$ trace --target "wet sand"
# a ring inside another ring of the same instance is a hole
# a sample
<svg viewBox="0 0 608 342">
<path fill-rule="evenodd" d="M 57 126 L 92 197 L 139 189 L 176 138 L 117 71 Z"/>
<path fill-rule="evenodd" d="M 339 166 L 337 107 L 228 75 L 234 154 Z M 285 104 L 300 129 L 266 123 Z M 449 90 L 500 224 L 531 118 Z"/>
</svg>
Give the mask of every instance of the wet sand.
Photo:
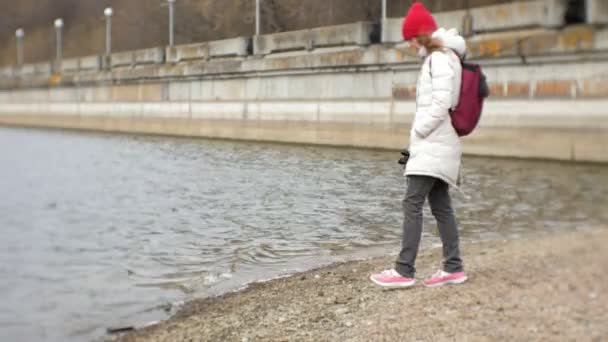
<svg viewBox="0 0 608 342">
<path fill-rule="evenodd" d="M 541 340 L 608 341 L 608 229 L 597 229 L 593 231 L 548 234 L 519 240 L 486 242 L 461 246 L 469 279 L 468 283 L 432 289 L 424 288 L 420 281 L 414 288 L 402 290 L 384 290 L 367 280 L 370 274 L 393 264 L 392 257 L 345 263 L 263 283 L 252 284 L 248 289 L 219 297 L 203 299 L 188 303 L 171 320 L 121 336 L 121 341 L 344 341 Z M 430 274 L 439 266 L 440 248 L 421 252 L 418 261 L 418 279 Z"/>
</svg>

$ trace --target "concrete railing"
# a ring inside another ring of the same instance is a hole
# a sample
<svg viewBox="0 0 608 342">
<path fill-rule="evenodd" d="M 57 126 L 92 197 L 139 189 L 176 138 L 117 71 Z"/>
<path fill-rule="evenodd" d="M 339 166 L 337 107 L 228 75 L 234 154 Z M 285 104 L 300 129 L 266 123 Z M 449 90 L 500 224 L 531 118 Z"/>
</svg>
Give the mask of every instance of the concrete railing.
<svg viewBox="0 0 608 342">
<path fill-rule="evenodd" d="M 90 56 L 78 58 L 64 59 L 61 64 L 61 71 L 64 73 L 74 73 L 90 71 L 99 71 L 101 67 L 101 56 L 96 55 Z"/>
<path fill-rule="evenodd" d="M 52 72 L 52 64 L 49 62 L 42 62 L 44 63 L 30 64 L 24 64 L 21 68 L 19 72 L 20 75 L 25 76 L 43 75 L 44 76 L 50 75 Z"/>
<path fill-rule="evenodd" d="M 468 12 L 464 10 L 436 13 L 435 17 L 440 26 L 461 28 L 466 18 L 471 20 L 473 32 L 482 34 L 504 32 L 493 38 L 489 38 L 484 35 L 475 35 L 469 41 L 469 46 L 473 52 L 470 56 L 487 57 L 502 55 L 526 55 L 530 51 L 542 51 L 548 53 L 573 52 L 595 49 L 606 49 L 606 31 L 591 32 L 586 28 L 564 35 L 549 31 L 545 36 L 528 39 L 529 33 L 518 36 L 522 30 L 531 28 L 544 29 L 560 28 L 565 25 L 565 13 L 567 0 L 533 0 L 473 8 Z M 165 48 L 159 47 L 148 49 L 115 53 L 108 58 L 104 56 L 92 56 L 75 59 L 65 59 L 56 70 L 68 73 L 126 67 L 131 68 L 142 65 L 170 63 L 178 63 L 190 60 L 210 60 L 220 58 L 249 56 L 252 51 L 259 56 L 281 52 L 299 50 L 303 51 L 334 46 L 365 46 L 370 44 L 374 29 L 374 24 L 367 22 L 355 23 L 257 36 L 252 39 L 245 37 Z M 587 22 L 595 25 L 608 24 L 608 0 L 587 0 Z M 1 78 L 50 74 L 52 70 L 49 63 L 43 63 L 39 65 L 24 65 L 22 70 L 14 69 L 0 73 Z M 389 43 L 401 42 L 401 18 L 386 19 L 383 26 L 383 41 Z M 546 49 L 550 45 L 554 49 Z"/>
<path fill-rule="evenodd" d="M 594 24 L 608 24 L 608 1 L 604 0 L 586 0 L 586 5 L 587 5 L 586 9 L 587 11 L 586 15 L 587 23 Z"/>
<path fill-rule="evenodd" d="M 476 33 L 513 30 L 518 29 L 540 27 L 552 28 L 564 26 L 565 22 L 566 0 L 535 0 L 480 7 L 471 9 L 470 13 L 472 20 L 472 30 Z M 439 26 L 449 28 L 456 28 L 462 32 L 467 11 L 463 10 L 444 12 L 435 14 L 434 16 Z M 393 43 L 402 41 L 401 27 L 403 18 L 386 19 L 383 27 L 383 31 L 384 42 Z"/>
<path fill-rule="evenodd" d="M 604 31 L 599 31 L 595 33 L 594 38 L 594 45 L 596 49 L 601 50 L 608 50 L 608 30 L 602 30 Z"/>
<path fill-rule="evenodd" d="M 585 25 L 568 27 L 560 30 L 540 29 L 524 30 L 507 33 L 498 33 L 479 35 L 469 38 L 467 42 L 468 58 L 473 59 L 480 59 L 514 57 L 525 58 L 541 56 L 553 56 L 561 54 L 567 54 L 589 52 L 594 52 L 598 53 L 608 48 L 608 31 L 604 29 L 597 29 L 592 26 Z"/>
<path fill-rule="evenodd" d="M 150 68 L 116 70 L 111 73 L 81 75 L 75 84 L 60 83 L 60 87 L 40 87 L 0 90 L 0 124 L 98 130 L 121 132 L 294 142 L 398 149 L 407 144 L 407 132 L 415 114 L 415 87 L 421 61 L 413 59 L 410 65 L 385 63 L 380 58 L 391 55 L 402 62 L 407 49 L 388 45 L 375 45 L 366 49 L 346 49 L 321 53 L 288 54 L 271 58 L 250 58 L 233 61 L 218 60 L 207 63 L 193 63 L 192 69 L 212 65 L 235 65 L 235 69 L 225 69 L 226 73 L 215 76 L 200 72 L 187 73 L 190 68 L 187 62 L 178 67 L 162 65 Z M 499 64 L 505 57 L 484 65 L 492 95 L 485 104 L 479 130 L 463 144 L 466 153 L 500 156 L 533 157 L 608 162 L 608 76 L 601 70 L 608 70 L 606 54 L 546 56 L 529 64 L 520 58 L 506 58 L 509 63 Z M 251 72 L 229 72 L 252 62 L 252 66 L 267 66 Z M 344 66 L 331 68 L 329 61 Z M 320 68 L 310 67 L 316 59 Z M 59 81 L 70 80 L 67 75 Z"/>
<path fill-rule="evenodd" d="M 61 70 L 62 72 L 73 73 L 78 72 L 80 69 L 80 59 L 78 58 L 72 58 L 68 59 L 63 59 L 61 63 Z"/>
<path fill-rule="evenodd" d="M 249 47 L 251 43 L 251 38 L 240 37 L 231 39 L 192 44 L 167 47 L 166 52 L 166 61 L 169 63 L 177 63 L 190 60 L 208 60 L 214 58 L 237 57 L 247 56 L 249 53 Z"/>
<path fill-rule="evenodd" d="M 133 56 L 133 52 L 131 51 L 125 51 L 127 52 L 113 53 L 110 57 L 110 65 L 112 68 L 123 67 L 131 67 L 134 65 Z"/>
<path fill-rule="evenodd" d="M 416 68 L 420 61 L 412 49 L 399 45 L 373 45 L 363 49 L 337 49 L 327 50 L 321 53 L 312 53 L 305 51 L 283 55 L 277 55 L 272 58 L 254 58 L 212 59 L 202 63 L 194 63 L 182 62 L 178 68 L 159 63 L 156 68 L 144 69 L 121 68 L 112 73 L 85 73 L 84 60 L 81 58 L 78 82 L 87 83 L 102 80 L 126 82 L 144 77 L 213 77 L 224 74 L 233 75 L 244 73 L 289 73 L 296 70 L 323 68 L 349 68 L 355 66 L 378 65 L 396 65 L 407 68 Z M 482 34 L 469 38 L 467 42 L 469 59 L 476 60 L 483 64 L 511 64 L 525 61 L 541 64 L 546 60 L 553 60 L 557 58 L 594 59 L 608 58 L 608 29 L 589 25 L 580 25 L 557 29 L 536 29 Z M 34 70 L 33 65 L 26 65 L 22 74 L 28 76 L 28 82 L 24 82 L 17 72 L 4 71 L 0 80 L 0 89 L 7 89 L 37 85 L 48 86 L 49 63 L 36 67 L 37 70 L 46 69 L 46 73 Z M 65 86 L 73 81 L 70 74 L 66 72 L 61 81 Z M 133 66 L 133 54 L 126 54 L 125 66 Z M 86 58 L 93 61 L 93 69 L 96 64 L 95 56 Z M 115 58 L 114 65 L 120 65 Z"/>
<path fill-rule="evenodd" d="M 237 57 L 249 55 L 250 47 L 252 43 L 251 38 L 245 37 L 239 37 L 231 39 L 215 41 L 211 41 L 207 43 L 208 49 L 209 58 L 220 58 L 237 56 Z"/>
<path fill-rule="evenodd" d="M 16 75 L 16 68 L 12 67 L 5 67 L 0 69 L 0 77 L 5 78 L 12 78 L 15 73 Z"/>
<path fill-rule="evenodd" d="M 358 22 L 358 23 L 316 28 L 309 30 L 311 31 L 312 47 L 317 48 L 354 45 L 365 46 L 371 44 L 371 35 L 373 31 L 373 24 L 370 22 Z"/>
<path fill-rule="evenodd" d="M 254 54 L 259 55 L 265 55 L 273 53 L 298 50 L 311 50 L 315 48 L 319 48 L 337 46 L 362 46 L 369 45 L 371 41 L 370 36 L 373 30 L 373 24 L 369 22 L 357 22 L 359 23 L 332 26 L 303 30 L 256 36 L 253 40 Z"/>
<path fill-rule="evenodd" d="M 560 27 L 565 24 L 566 0 L 537 0 L 535 1 L 519 2 L 508 4 L 483 7 L 472 9 L 471 12 L 473 19 L 473 30 L 476 32 L 501 31 L 512 29 L 532 27 Z"/>
<path fill-rule="evenodd" d="M 112 68 L 121 67 L 133 67 L 141 65 L 157 64 L 161 64 L 165 62 L 165 52 L 164 48 L 158 47 L 154 48 L 115 53 L 110 56 L 110 64 Z"/>
<path fill-rule="evenodd" d="M 79 59 L 79 71 L 97 71 L 101 69 L 102 59 L 102 57 L 98 55 L 94 55 L 94 56 L 83 57 Z"/>
</svg>

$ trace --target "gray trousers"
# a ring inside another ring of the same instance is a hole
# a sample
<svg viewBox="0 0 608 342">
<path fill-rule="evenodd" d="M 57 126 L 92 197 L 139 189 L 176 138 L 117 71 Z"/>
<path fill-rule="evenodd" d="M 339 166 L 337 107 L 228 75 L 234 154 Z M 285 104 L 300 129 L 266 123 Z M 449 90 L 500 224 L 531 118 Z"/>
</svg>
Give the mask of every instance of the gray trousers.
<svg viewBox="0 0 608 342">
<path fill-rule="evenodd" d="M 403 201 L 404 219 L 403 225 L 402 248 L 397 260 L 395 270 L 404 277 L 414 277 L 416 271 L 415 264 L 421 238 L 423 223 L 423 206 L 427 197 L 428 197 L 432 214 L 436 219 L 443 246 L 443 255 L 444 259 L 443 268 L 445 272 L 461 272 L 463 268 L 459 250 L 459 240 L 458 229 L 453 210 L 449 193 L 449 185 L 440 179 L 426 176 L 408 176 L 408 184 L 406 194 Z"/>
</svg>

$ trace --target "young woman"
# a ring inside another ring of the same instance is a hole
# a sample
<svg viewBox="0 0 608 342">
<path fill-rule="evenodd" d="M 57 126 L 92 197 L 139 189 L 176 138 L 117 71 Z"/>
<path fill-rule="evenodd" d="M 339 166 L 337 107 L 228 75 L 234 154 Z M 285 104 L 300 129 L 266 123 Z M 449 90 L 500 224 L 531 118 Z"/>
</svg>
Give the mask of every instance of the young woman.
<svg viewBox="0 0 608 342">
<path fill-rule="evenodd" d="M 416 112 L 410 135 L 410 156 L 406 166 L 407 189 L 403 203 L 404 214 L 402 248 L 394 268 L 371 276 L 371 280 L 378 285 L 388 287 L 409 287 L 415 284 L 415 262 L 421 238 L 423 222 L 422 208 L 428 197 L 432 214 L 436 219 L 443 246 L 444 266 L 424 282 L 425 286 L 433 287 L 448 284 L 462 283 L 467 280 L 460 257 L 458 229 L 450 199 L 449 186 L 456 186 L 461 162 L 461 142 L 451 123 L 449 111 L 458 104 L 461 82 L 461 60 L 467 51 L 464 39 L 454 30 L 438 29 L 433 17 L 421 3 L 414 3 L 408 12 L 403 24 L 403 36 L 424 60 L 417 83 Z"/>
</svg>

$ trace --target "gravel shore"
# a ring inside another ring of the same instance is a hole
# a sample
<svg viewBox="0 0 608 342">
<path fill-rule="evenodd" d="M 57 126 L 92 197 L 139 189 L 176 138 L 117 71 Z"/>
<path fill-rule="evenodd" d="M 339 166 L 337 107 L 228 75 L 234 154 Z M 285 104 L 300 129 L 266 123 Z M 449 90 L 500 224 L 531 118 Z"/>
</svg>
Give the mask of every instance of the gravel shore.
<svg viewBox="0 0 608 342">
<path fill-rule="evenodd" d="M 486 340 L 608 341 L 608 229 L 598 229 L 593 231 L 549 234 L 520 240 L 477 243 L 461 246 L 469 281 L 464 284 L 431 289 L 424 288 L 421 284 L 406 290 L 384 290 L 367 280 L 370 274 L 392 265 L 393 258 L 381 258 L 336 265 L 268 282 L 254 284 L 245 290 L 219 297 L 203 299 L 188 303 L 172 318 L 157 325 L 129 333 L 121 337 L 121 341 L 400 341 Z M 432 273 L 439 264 L 440 248 L 421 252 L 418 261 L 419 278 Z"/>
</svg>

